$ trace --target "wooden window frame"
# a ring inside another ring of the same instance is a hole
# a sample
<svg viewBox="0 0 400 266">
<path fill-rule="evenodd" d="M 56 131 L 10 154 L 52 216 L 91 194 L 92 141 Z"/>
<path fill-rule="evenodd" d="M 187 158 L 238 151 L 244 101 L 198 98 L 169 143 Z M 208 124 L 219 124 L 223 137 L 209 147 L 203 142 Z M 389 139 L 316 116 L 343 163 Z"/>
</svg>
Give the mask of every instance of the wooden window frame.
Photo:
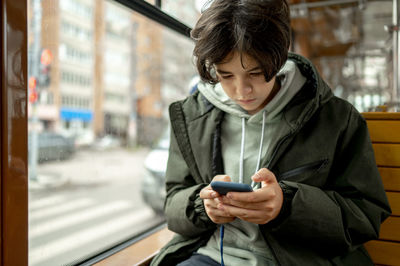
<svg viewBox="0 0 400 266">
<path fill-rule="evenodd" d="M 28 170 L 27 147 L 27 57 L 27 1 L 1 0 L 1 59 L 1 87 L 0 100 L 1 104 L 0 113 L 0 123 L 1 127 L 0 136 L 0 162 L 1 179 L 0 186 L 1 209 L 0 218 L 0 232 L 1 236 L 0 245 L 0 257 L 1 265 L 28 265 Z"/>
</svg>

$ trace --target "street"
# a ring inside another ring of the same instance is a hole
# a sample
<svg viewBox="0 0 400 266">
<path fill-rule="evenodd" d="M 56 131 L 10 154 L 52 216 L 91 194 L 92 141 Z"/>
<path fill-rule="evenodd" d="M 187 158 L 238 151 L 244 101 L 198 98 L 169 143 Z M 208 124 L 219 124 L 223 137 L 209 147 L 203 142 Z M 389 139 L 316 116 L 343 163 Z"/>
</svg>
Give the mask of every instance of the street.
<svg viewBox="0 0 400 266">
<path fill-rule="evenodd" d="M 149 150 L 144 148 L 135 150 L 117 148 L 109 150 L 81 150 L 74 154 L 72 158 L 64 161 L 49 162 L 38 165 L 38 180 L 31 180 L 29 187 L 29 265 L 71 265 L 85 257 L 90 257 L 99 252 L 133 236 L 163 221 L 163 217 L 157 216 L 143 201 L 140 194 L 141 179 L 147 174 L 143 166 L 143 162 Z"/>
</svg>

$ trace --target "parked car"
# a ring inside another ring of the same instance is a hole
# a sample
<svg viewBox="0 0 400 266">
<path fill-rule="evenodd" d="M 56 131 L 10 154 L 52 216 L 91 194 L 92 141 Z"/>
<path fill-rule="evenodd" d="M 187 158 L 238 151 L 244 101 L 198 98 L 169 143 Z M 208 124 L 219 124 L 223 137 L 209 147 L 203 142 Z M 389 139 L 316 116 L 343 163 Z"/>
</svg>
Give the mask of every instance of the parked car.
<svg viewBox="0 0 400 266">
<path fill-rule="evenodd" d="M 93 132 L 91 131 L 88 131 L 75 135 L 75 147 L 78 148 L 83 148 L 90 147 L 94 144 L 95 140 L 95 136 Z"/>
<path fill-rule="evenodd" d="M 144 164 L 147 173 L 142 180 L 141 187 L 141 194 L 144 202 L 152 208 L 154 212 L 161 215 L 163 212 L 164 201 L 166 196 L 165 185 L 165 176 L 167 165 L 169 144 L 170 140 L 170 131 L 168 127 L 167 129 L 153 149 L 149 153 L 145 159 Z"/>
<path fill-rule="evenodd" d="M 156 146 L 150 152 L 145 159 L 144 166 L 147 172 L 146 176 L 142 179 L 141 190 L 141 194 L 144 201 L 148 205 L 153 209 L 155 213 L 163 215 L 164 203 L 166 195 L 165 182 L 165 177 L 167 165 L 168 157 L 168 153 L 170 142 L 170 127 L 166 127 L 165 130 Z M 197 91 L 197 85 L 200 79 L 198 75 L 192 78 L 192 79 L 189 85 L 189 93 L 192 94 Z"/>
<path fill-rule="evenodd" d="M 54 160 L 63 160 L 69 158 L 75 151 L 74 139 L 72 138 L 65 137 L 59 134 L 51 132 L 43 132 L 38 134 L 38 162 L 42 162 Z M 28 156 L 31 156 L 32 148 L 32 133 L 29 133 L 28 138 Z"/>
<path fill-rule="evenodd" d="M 122 143 L 121 144 L 121 140 L 114 136 L 110 135 L 106 135 L 106 136 L 96 140 L 93 146 L 95 150 L 106 150 L 121 147 Z"/>
</svg>

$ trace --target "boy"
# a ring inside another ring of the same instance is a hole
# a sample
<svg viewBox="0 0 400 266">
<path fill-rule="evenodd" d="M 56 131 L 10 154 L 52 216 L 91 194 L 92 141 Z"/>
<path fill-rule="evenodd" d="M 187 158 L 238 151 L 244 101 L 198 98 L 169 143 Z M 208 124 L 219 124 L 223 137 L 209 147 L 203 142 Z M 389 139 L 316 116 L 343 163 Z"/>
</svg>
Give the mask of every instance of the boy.
<svg viewBox="0 0 400 266">
<path fill-rule="evenodd" d="M 174 239 L 162 249 L 152 262 L 153 265 L 230 265 L 373 265 L 362 243 L 377 238 L 381 222 L 391 213 L 376 165 L 365 121 L 350 104 L 334 96 L 310 62 L 301 56 L 288 53 L 290 41 L 289 5 L 284 0 L 215 0 L 200 18 L 191 34 L 195 42 L 194 54 L 198 71 L 203 82 L 198 85 L 198 92 L 181 102 L 173 103 L 170 108 L 172 135 L 166 178 L 167 195 L 165 209 L 169 229 L 177 233 Z M 226 196 L 220 195 L 209 186 L 210 182 L 215 180 L 257 184 L 253 192 L 229 192 Z"/>
</svg>

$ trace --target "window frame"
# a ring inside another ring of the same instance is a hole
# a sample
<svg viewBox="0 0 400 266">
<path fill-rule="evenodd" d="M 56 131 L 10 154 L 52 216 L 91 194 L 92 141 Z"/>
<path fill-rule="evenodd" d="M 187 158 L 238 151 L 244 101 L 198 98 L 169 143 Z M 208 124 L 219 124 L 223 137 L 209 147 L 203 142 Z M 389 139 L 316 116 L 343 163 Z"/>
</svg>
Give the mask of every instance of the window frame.
<svg viewBox="0 0 400 266">
<path fill-rule="evenodd" d="M 28 112 L 27 108 L 28 58 L 28 49 L 27 45 L 28 35 L 28 1 L 2 0 L 1 5 L 1 47 L 2 55 L 0 80 L 1 84 L 0 101 L 1 105 L 0 112 L 0 170 L 1 174 L 0 191 L 0 265 L 28 265 L 28 180 L 28 149 L 27 144 L 28 140 L 27 133 Z M 139 13 L 152 20 L 186 37 L 190 37 L 191 28 L 161 10 L 162 0 L 155 0 L 155 6 L 143 0 L 110 0 Z M 157 227 L 122 244 L 113 248 L 108 251 L 88 260 L 87 263 L 93 263 L 113 254 L 160 229 Z M 398 43 L 395 48 L 400 49 Z M 19 73 L 17 79 L 15 73 Z M 400 85 L 396 84 L 397 90 Z M 397 61 L 393 63 L 397 66 Z"/>
<path fill-rule="evenodd" d="M 143 0 L 110 0 L 119 3 L 124 6 L 143 15 L 153 21 L 157 22 L 162 25 L 186 37 L 190 38 L 190 34 L 191 28 L 180 21 L 174 18 L 161 10 L 161 0 L 157 0 L 155 6 Z"/>
<path fill-rule="evenodd" d="M 1 69 L 1 87 L 0 100 L 1 104 L 0 115 L 0 123 L 1 127 L 0 136 L 0 158 L 1 162 L 0 167 L 1 174 L 0 191 L 1 202 L 0 223 L 0 232 L 1 236 L 0 247 L 0 257 L 1 265 L 28 265 L 28 169 L 27 146 L 27 71 L 28 64 L 27 35 L 27 1 L 2 0 L 1 5 L 1 48 L 2 54 Z"/>
</svg>

